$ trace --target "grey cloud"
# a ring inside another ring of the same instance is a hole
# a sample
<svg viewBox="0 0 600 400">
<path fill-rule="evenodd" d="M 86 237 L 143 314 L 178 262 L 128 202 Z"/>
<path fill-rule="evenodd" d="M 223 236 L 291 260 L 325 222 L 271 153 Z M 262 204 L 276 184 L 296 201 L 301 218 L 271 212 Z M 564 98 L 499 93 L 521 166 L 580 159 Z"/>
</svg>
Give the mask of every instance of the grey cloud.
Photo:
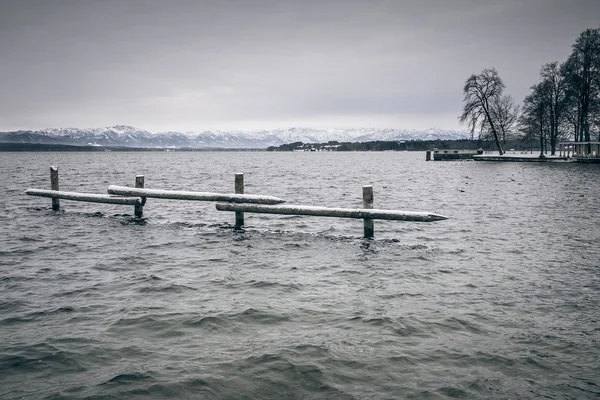
<svg viewBox="0 0 600 400">
<path fill-rule="evenodd" d="M 281 124 L 323 121 L 349 117 L 367 123 L 374 116 L 405 123 L 454 128 L 461 105 L 463 81 L 472 73 L 495 65 L 518 101 L 527 93 L 543 63 L 565 58 L 580 30 L 597 25 L 600 2 L 579 0 L 572 3 L 539 0 L 491 2 L 471 1 L 222 1 L 82 0 L 64 1 L 0 0 L 0 73 L 3 89 L 0 95 L 0 130 L 70 125 L 89 126 L 123 123 L 154 129 L 200 128 L 226 123 L 242 127 L 252 120 Z"/>
</svg>

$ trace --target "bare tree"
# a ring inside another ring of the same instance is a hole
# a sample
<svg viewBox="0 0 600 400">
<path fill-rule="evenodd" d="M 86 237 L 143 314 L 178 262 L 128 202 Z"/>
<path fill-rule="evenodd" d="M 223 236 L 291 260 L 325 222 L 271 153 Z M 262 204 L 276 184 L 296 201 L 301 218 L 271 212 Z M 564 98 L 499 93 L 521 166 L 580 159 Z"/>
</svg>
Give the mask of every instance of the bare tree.
<svg viewBox="0 0 600 400">
<path fill-rule="evenodd" d="M 566 83 L 564 77 L 561 73 L 561 67 L 559 67 L 558 62 L 553 62 L 544 65 L 540 71 L 540 75 L 544 84 L 544 92 L 543 90 L 544 100 L 548 108 L 550 127 L 550 139 L 551 155 L 555 155 L 559 136 L 559 127 L 563 119 L 564 111 L 566 104 Z"/>
<path fill-rule="evenodd" d="M 573 50 L 565 64 L 562 71 L 564 77 L 569 87 L 569 91 L 571 95 L 571 110 L 577 110 L 577 116 L 578 120 L 576 124 L 578 131 L 576 134 L 576 140 L 583 141 L 590 141 L 590 126 L 594 121 L 594 117 L 590 115 L 596 107 L 596 105 L 600 100 L 600 28 L 584 30 L 573 45 Z"/>
<path fill-rule="evenodd" d="M 540 158 L 543 158 L 549 123 L 549 116 L 547 98 L 548 85 L 547 82 L 541 82 L 531 87 L 532 92 L 523 100 L 523 112 L 520 119 L 521 131 L 528 135 L 533 135 L 536 131 L 540 142 Z"/>
<path fill-rule="evenodd" d="M 515 104 L 514 98 L 509 95 L 504 95 L 492 101 L 491 108 L 492 119 L 496 122 L 496 127 L 500 136 L 502 144 L 506 146 L 508 140 L 511 140 L 515 134 L 519 113 L 519 105 Z"/>
<path fill-rule="evenodd" d="M 494 68 L 490 69 L 485 69 L 478 75 L 473 74 L 466 81 L 463 89 L 464 97 L 464 105 L 463 112 L 459 119 L 461 123 L 467 123 L 471 130 L 472 139 L 476 128 L 481 134 L 487 127 L 491 131 L 500 155 L 504 154 L 499 138 L 497 127 L 497 121 L 494 115 L 493 104 L 498 103 L 502 95 L 505 85 Z"/>
</svg>

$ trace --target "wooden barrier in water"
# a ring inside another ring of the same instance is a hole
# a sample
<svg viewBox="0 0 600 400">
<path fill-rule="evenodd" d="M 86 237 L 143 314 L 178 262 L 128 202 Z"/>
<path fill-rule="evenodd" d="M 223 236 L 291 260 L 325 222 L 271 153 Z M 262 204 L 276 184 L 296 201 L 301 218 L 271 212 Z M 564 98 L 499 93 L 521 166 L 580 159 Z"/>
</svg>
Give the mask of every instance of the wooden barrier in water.
<svg viewBox="0 0 600 400">
<path fill-rule="evenodd" d="M 32 196 L 45 197 L 55 199 L 61 199 L 77 201 L 99 203 L 120 205 L 141 206 L 142 202 L 140 198 L 136 197 L 131 197 L 113 196 L 101 194 L 82 193 L 78 192 L 60 191 L 40 189 L 26 189 L 25 194 Z"/>
<path fill-rule="evenodd" d="M 374 238 L 374 219 L 387 220 L 428 222 L 440 221 L 450 218 L 439 214 L 424 212 L 373 209 L 373 186 L 363 186 L 363 209 L 337 208 L 331 208 L 325 207 L 283 204 L 275 205 L 245 204 L 221 203 L 216 203 L 216 209 L 220 211 L 262 213 L 271 214 L 294 215 L 363 219 L 364 221 L 364 238 Z"/>
<path fill-rule="evenodd" d="M 217 202 L 222 201 L 237 203 L 272 204 L 278 204 L 283 203 L 286 201 L 277 197 L 269 196 L 238 194 L 231 194 L 207 192 L 186 191 L 153 189 L 134 188 L 123 186 L 112 185 L 108 187 L 108 194 L 126 196 L 137 196 L 151 198 L 178 200 L 207 201 Z"/>
<path fill-rule="evenodd" d="M 431 222 L 449 219 L 449 217 L 438 214 L 426 212 L 406 211 L 396 210 L 349 208 L 336 208 L 313 206 L 281 204 L 283 205 L 264 205 L 241 203 L 237 204 L 231 203 L 217 203 L 216 208 L 220 211 L 227 211 L 291 215 L 300 215 L 324 217 L 332 217 L 358 219 L 371 219 L 425 222 Z"/>
<path fill-rule="evenodd" d="M 51 165 L 50 170 L 51 190 L 39 189 L 26 189 L 25 194 L 32 196 L 51 198 L 52 200 L 52 209 L 55 211 L 60 211 L 60 206 L 59 199 L 98 203 L 135 206 L 136 209 L 143 206 L 143 200 L 137 197 L 132 197 L 112 196 L 104 194 L 97 194 L 63 191 L 59 191 L 59 185 L 58 168 Z M 143 184 L 143 177 L 141 177 L 142 186 Z"/>
<path fill-rule="evenodd" d="M 52 210 L 60 210 L 59 199 L 99 203 L 113 204 L 134 206 L 134 214 L 136 218 L 142 218 L 146 198 L 221 202 L 216 204 L 216 210 L 235 212 L 235 229 L 241 229 L 244 225 L 244 212 L 278 214 L 363 219 L 364 223 L 364 238 L 374 238 L 374 219 L 387 220 L 429 222 L 444 220 L 449 218 L 436 213 L 407 211 L 373 209 L 373 187 L 369 185 L 362 188 L 363 200 L 363 208 L 334 208 L 299 205 L 284 205 L 285 200 L 273 196 L 251 195 L 244 194 L 244 173 L 236 173 L 234 183 L 234 194 L 188 191 L 151 189 L 144 188 L 144 175 L 137 175 L 135 181 L 135 187 L 131 187 L 111 185 L 107 188 L 109 194 L 96 194 L 60 191 L 58 179 L 58 168 L 51 166 L 51 190 L 37 189 L 26 189 L 26 195 L 52 198 Z"/>
</svg>

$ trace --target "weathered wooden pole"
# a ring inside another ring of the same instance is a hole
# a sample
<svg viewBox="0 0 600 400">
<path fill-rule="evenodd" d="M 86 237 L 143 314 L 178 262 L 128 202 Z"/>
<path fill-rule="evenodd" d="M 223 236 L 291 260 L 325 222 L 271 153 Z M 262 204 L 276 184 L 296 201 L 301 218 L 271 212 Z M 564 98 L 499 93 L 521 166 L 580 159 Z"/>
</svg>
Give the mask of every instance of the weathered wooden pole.
<svg viewBox="0 0 600 400">
<path fill-rule="evenodd" d="M 289 215 L 301 215 L 323 217 L 330 217 L 360 219 L 363 220 L 367 218 L 374 220 L 376 219 L 404 221 L 429 222 L 439 221 L 448 219 L 449 217 L 429 212 L 422 212 L 395 210 L 365 209 L 363 208 L 352 209 L 346 208 L 332 208 L 315 206 L 293 205 L 280 204 L 274 205 L 269 205 L 246 203 L 216 203 L 216 209 L 220 211 L 227 211 L 232 212 L 241 211 L 247 213 L 259 213 Z"/>
<path fill-rule="evenodd" d="M 277 204 L 284 203 L 286 200 L 271 196 L 239 194 L 229 194 L 206 192 L 178 191 L 171 190 L 149 189 L 142 189 L 129 187 L 110 185 L 107 190 L 109 194 L 124 196 L 135 196 L 151 198 L 171 199 L 178 200 L 213 201 L 220 201 L 236 203 L 271 204 Z"/>
<path fill-rule="evenodd" d="M 32 196 L 44 197 L 77 201 L 111 204 L 128 205 L 135 205 L 142 202 L 139 197 L 135 197 L 113 196 L 109 195 L 62 191 L 39 189 L 26 189 L 25 194 Z"/>
<path fill-rule="evenodd" d="M 235 194 L 244 194 L 244 173 L 235 173 L 235 183 L 234 188 L 235 190 Z M 235 229 L 241 229 L 244 224 L 244 213 L 236 211 L 235 214 Z"/>
<path fill-rule="evenodd" d="M 427 150 L 426 153 L 426 161 L 431 161 L 431 155 L 432 151 L 431 150 Z"/>
<path fill-rule="evenodd" d="M 143 216 L 143 204 L 144 206 L 146 200 L 145 197 L 142 197 L 142 201 L 140 204 L 136 204 L 134 207 L 134 214 L 135 218 L 142 218 Z M 135 179 L 135 188 L 144 188 L 144 175 L 137 175 Z"/>
<path fill-rule="evenodd" d="M 373 209 L 373 188 L 372 184 L 367 186 L 363 186 L 363 209 Z M 364 218 L 364 238 L 374 238 L 374 223 L 373 219 L 368 218 Z"/>
<path fill-rule="evenodd" d="M 58 168 L 54 166 L 50 166 L 50 170 L 51 190 L 59 191 L 59 187 Z M 60 210 L 60 203 L 58 198 L 52 198 L 52 208 L 55 212 Z"/>
</svg>

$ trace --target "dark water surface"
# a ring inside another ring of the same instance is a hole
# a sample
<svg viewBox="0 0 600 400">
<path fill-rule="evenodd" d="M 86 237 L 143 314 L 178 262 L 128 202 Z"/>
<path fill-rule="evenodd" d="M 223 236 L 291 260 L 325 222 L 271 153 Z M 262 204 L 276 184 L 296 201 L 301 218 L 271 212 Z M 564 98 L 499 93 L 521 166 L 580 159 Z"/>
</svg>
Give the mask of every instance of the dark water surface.
<svg viewBox="0 0 600 400">
<path fill-rule="evenodd" d="M 424 162 L 424 153 L 0 153 L 0 399 L 154 398 L 296 399 L 471 398 L 597 398 L 600 394 L 600 169 L 598 165 L 514 163 Z M 376 240 L 363 240 L 361 220 L 246 214 L 247 231 L 233 231 L 234 214 L 216 211 L 214 203 L 147 200 L 145 225 L 130 221 L 132 207 L 60 201 L 64 211 L 51 212 L 49 199 L 24 196 L 26 187 L 49 188 L 49 165 L 59 166 L 61 190 L 105 193 L 108 184 L 133 185 L 135 174 L 145 174 L 148 188 L 233 192 L 233 173 L 245 172 L 246 193 L 280 196 L 291 203 L 359 208 L 363 184 L 374 184 L 376 208 L 439 212 L 453 218 L 438 223 L 375 222 Z"/>
</svg>

